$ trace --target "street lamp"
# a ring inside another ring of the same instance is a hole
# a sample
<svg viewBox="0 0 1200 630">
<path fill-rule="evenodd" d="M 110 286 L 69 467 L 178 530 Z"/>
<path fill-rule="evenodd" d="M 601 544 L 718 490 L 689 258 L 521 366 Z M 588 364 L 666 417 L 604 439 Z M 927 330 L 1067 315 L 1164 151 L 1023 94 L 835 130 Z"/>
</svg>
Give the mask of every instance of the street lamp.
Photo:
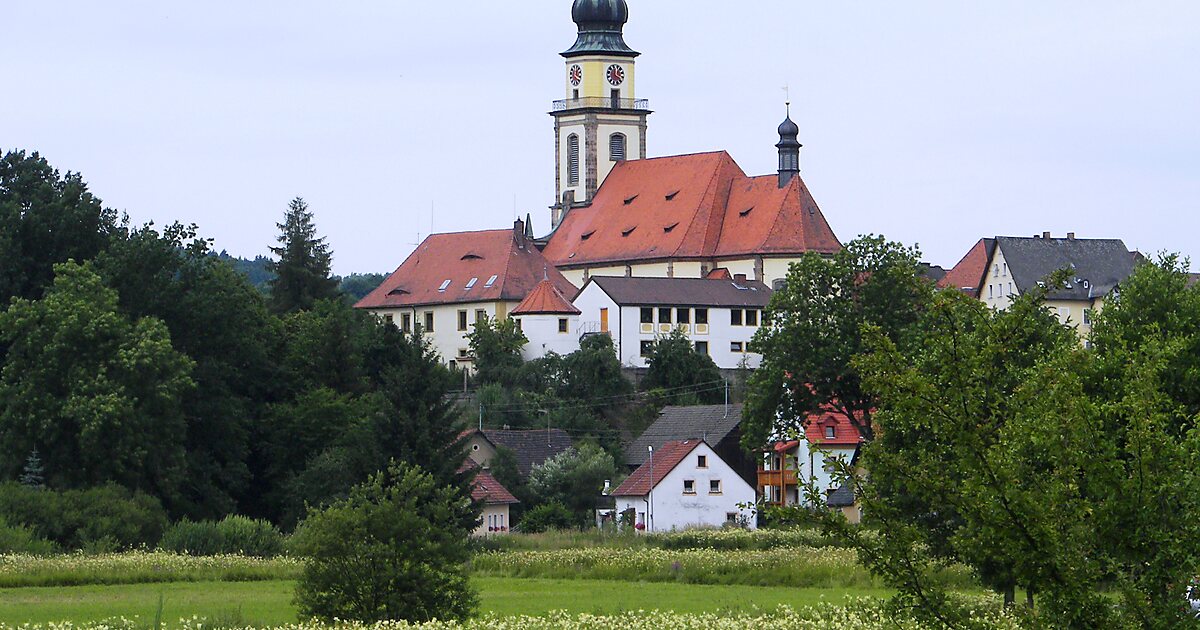
<svg viewBox="0 0 1200 630">
<path fill-rule="evenodd" d="M 650 472 L 648 499 L 647 522 L 647 532 L 653 532 L 653 489 L 654 485 L 653 452 L 654 450 L 652 445 L 648 445 Z"/>
</svg>

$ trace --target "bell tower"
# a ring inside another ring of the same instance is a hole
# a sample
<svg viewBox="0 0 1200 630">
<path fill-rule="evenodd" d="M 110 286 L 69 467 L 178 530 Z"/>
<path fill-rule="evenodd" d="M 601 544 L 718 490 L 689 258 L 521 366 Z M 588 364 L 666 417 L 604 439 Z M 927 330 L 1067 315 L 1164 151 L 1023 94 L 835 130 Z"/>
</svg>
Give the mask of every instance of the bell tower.
<svg viewBox="0 0 1200 630">
<path fill-rule="evenodd" d="M 635 91 L 635 60 L 639 53 L 628 47 L 623 38 L 623 26 L 628 20 L 628 6 L 625 0 L 574 0 L 571 17 L 578 27 L 578 36 L 573 46 L 561 54 L 565 59 L 564 75 L 565 99 L 554 101 L 551 113 L 555 120 L 556 172 L 556 200 L 551 209 L 551 225 L 555 230 L 571 207 L 589 204 L 596 191 L 618 161 L 646 158 L 647 119 L 650 112 L 647 99 L 637 99 Z"/>
</svg>

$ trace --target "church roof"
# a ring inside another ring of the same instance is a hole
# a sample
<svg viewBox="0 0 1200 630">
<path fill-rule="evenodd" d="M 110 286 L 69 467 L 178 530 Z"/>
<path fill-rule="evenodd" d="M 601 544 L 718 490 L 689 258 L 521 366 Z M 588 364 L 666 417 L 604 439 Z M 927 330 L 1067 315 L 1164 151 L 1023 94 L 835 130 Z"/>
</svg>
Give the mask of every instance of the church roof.
<svg viewBox="0 0 1200 630">
<path fill-rule="evenodd" d="M 577 315 L 581 313 L 558 289 L 553 282 L 544 279 L 534 289 L 510 314 L 515 315 L 558 314 L 571 315 Z"/>
<path fill-rule="evenodd" d="M 562 293 L 573 295 L 577 290 L 525 237 L 524 224 L 519 220 L 513 229 L 435 234 L 426 238 L 408 258 L 377 288 L 357 303 L 356 308 L 392 308 L 444 304 L 524 300 L 545 277 Z"/>
<path fill-rule="evenodd" d="M 602 263 L 680 259 L 722 258 L 749 255 L 794 255 L 810 251 L 830 254 L 842 248 L 800 176 L 780 189 L 777 175 L 748 177 L 726 151 L 717 152 L 618 162 L 588 206 L 570 209 L 542 252 L 553 264 L 565 268 Z"/>
</svg>

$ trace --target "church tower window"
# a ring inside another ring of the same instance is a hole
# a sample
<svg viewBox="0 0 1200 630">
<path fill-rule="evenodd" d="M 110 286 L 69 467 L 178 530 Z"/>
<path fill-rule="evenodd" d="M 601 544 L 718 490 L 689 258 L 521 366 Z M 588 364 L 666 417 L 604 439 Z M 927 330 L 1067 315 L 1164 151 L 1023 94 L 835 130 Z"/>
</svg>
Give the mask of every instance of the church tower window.
<svg viewBox="0 0 1200 630">
<path fill-rule="evenodd" d="M 610 150 L 610 160 L 614 162 L 623 161 L 626 159 L 626 138 L 625 134 L 615 133 L 610 136 L 609 146 Z"/>
<path fill-rule="evenodd" d="M 568 186 L 576 186 L 579 184 L 579 139 L 578 135 L 572 134 L 567 138 L 568 152 Z"/>
</svg>

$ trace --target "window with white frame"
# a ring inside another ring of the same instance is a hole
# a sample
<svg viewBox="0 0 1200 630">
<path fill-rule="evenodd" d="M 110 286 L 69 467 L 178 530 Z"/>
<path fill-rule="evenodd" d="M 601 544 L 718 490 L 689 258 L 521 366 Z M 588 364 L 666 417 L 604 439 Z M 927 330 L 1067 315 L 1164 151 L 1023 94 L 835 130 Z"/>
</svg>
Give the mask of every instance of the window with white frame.
<svg viewBox="0 0 1200 630">
<path fill-rule="evenodd" d="M 683 494 L 696 494 L 695 481 L 691 479 L 684 479 L 683 482 Z"/>
<path fill-rule="evenodd" d="M 722 484 L 721 480 L 717 479 L 713 479 L 709 481 L 709 494 L 722 494 Z"/>
</svg>

